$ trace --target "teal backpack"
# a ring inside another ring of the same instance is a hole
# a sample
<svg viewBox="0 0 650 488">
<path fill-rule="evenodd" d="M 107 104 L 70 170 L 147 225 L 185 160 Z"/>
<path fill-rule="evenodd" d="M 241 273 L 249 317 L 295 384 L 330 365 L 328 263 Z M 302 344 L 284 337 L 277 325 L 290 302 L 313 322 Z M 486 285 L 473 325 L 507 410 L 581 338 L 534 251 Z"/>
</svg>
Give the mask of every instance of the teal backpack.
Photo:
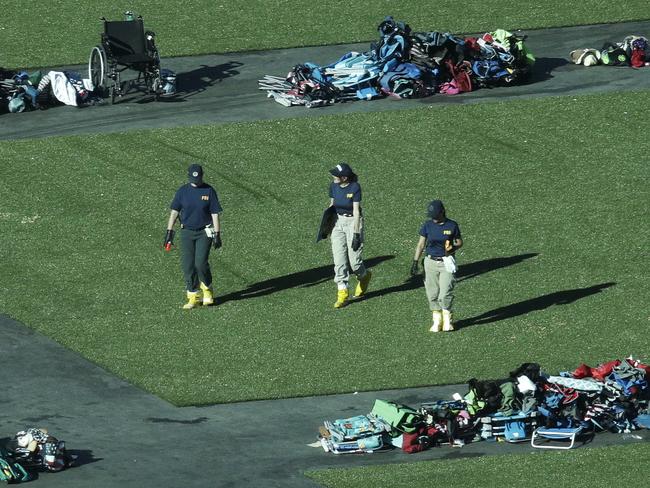
<svg viewBox="0 0 650 488">
<path fill-rule="evenodd" d="M 31 478 L 30 474 L 19 464 L 12 461 L 6 450 L 0 447 L 0 481 L 5 481 L 8 483 L 16 483 L 30 480 Z"/>
</svg>

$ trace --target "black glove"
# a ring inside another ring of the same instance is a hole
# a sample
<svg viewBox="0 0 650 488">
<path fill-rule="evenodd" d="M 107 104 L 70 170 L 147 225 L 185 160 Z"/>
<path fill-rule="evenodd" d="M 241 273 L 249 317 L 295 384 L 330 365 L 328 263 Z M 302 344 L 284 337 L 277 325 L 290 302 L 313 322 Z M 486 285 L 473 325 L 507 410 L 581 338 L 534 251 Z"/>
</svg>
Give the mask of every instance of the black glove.
<svg viewBox="0 0 650 488">
<path fill-rule="evenodd" d="M 222 247 L 222 242 L 220 234 L 220 232 L 214 232 L 212 236 L 212 242 L 214 249 L 218 249 Z"/>
<path fill-rule="evenodd" d="M 411 276 L 415 276 L 419 275 L 419 264 L 418 260 L 413 260 L 410 272 Z"/>
<path fill-rule="evenodd" d="M 357 251 L 361 246 L 362 240 L 361 242 L 361 237 L 360 233 L 354 233 L 352 242 L 351 247 L 353 251 Z"/>
<path fill-rule="evenodd" d="M 164 246 L 165 250 L 169 251 L 170 250 L 173 243 L 175 232 L 174 230 L 167 230 L 166 233 L 164 241 Z"/>
</svg>

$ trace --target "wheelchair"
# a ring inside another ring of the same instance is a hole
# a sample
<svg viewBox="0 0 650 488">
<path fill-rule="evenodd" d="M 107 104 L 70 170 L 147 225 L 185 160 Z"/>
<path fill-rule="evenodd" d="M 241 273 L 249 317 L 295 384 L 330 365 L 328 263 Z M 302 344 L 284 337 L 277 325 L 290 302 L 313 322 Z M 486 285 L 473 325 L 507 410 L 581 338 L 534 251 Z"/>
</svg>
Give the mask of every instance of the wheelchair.
<svg viewBox="0 0 650 488">
<path fill-rule="evenodd" d="M 161 76 L 160 57 L 155 44 L 155 33 L 151 31 L 145 31 L 142 16 L 138 17 L 131 20 L 117 21 L 109 21 L 102 17 L 104 31 L 101 37 L 101 43 L 91 49 L 88 64 L 88 76 L 97 92 L 103 96 L 107 94 L 113 104 L 133 87 L 149 95 L 153 95 L 157 101 L 163 93 L 163 81 Z M 134 71 L 138 73 L 137 79 L 122 81 L 122 73 L 128 70 Z"/>
</svg>

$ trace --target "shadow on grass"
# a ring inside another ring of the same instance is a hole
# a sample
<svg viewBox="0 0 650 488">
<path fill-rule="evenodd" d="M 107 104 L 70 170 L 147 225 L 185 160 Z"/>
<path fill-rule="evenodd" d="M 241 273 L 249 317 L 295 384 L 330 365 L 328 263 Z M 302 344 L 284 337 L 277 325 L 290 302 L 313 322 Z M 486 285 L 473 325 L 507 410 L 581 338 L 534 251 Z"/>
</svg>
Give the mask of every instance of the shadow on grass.
<svg viewBox="0 0 650 488">
<path fill-rule="evenodd" d="M 315 286 L 326 281 L 333 279 L 333 264 L 310 269 L 274 278 L 249 285 L 247 288 L 222 296 L 218 297 L 219 304 L 231 301 L 260 297 L 288 289 L 293 288 L 302 288 Z M 364 260 L 365 265 L 369 267 L 373 267 L 386 260 L 394 259 L 394 255 L 386 255 L 384 256 L 379 256 Z"/>
<path fill-rule="evenodd" d="M 497 257 L 460 265 L 456 274 L 456 281 L 459 282 L 466 280 L 491 271 L 511 266 L 532 258 L 538 256 L 538 253 L 526 253 L 523 254 L 505 257 Z"/>
<path fill-rule="evenodd" d="M 463 281 L 485 273 L 513 265 L 534 257 L 539 253 L 527 253 L 524 254 L 506 257 L 491 258 L 466 264 L 460 265 L 457 272 L 456 277 L 457 281 Z M 360 301 L 382 296 L 387 295 L 392 293 L 408 291 L 423 287 L 423 280 L 422 276 L 410 276 L 401 284 L 366 293 Z"/>
<path fill-rule="evenodd" d="M 526 314 L 533 311 L 543 310 L 554 305 L 563 305 L 572 303 L 578 300 L 597 293 L 615 285 L 617 283 L 609 282 L 589 287 L 560 291 L 534 298 L 526 300 L 489 311 L 477 316 L 459 321 L 455 323 L 456 329 L 477 325 L 481 325 L 515 317 Z"/>
</svg>

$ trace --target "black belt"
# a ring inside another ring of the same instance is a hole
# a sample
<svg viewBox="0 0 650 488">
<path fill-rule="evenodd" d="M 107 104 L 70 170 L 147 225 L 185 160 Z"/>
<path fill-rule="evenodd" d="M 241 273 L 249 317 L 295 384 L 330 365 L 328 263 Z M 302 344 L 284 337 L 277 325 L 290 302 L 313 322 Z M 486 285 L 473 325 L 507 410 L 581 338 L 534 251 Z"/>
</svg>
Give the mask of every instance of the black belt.
<svg viewBox="0 0 650 488">
<path fill-rule="evenodd" d="M 352 214 L 342 213 L 337 214 L 340 216 L 349 217 L 353 217 L 354 215 Z"/>
<path fill-rule="evenodd" d="M 443 257 L 440 257 L 428 255 L 426 257 L 434 261 L 443 261 Z"/>
</svg>

